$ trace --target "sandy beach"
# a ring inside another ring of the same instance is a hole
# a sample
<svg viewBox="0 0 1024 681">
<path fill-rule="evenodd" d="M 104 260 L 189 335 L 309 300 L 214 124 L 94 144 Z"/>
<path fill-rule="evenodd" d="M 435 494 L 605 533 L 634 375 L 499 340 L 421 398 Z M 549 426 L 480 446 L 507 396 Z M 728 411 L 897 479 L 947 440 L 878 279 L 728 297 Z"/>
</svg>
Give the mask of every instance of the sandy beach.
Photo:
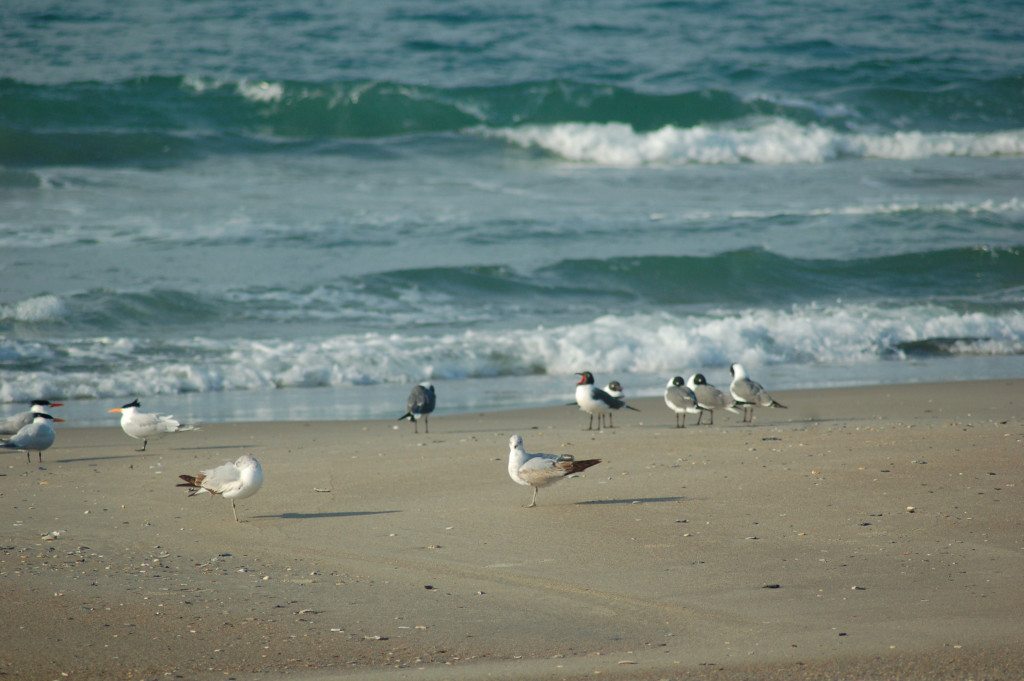
<svg viewBox="0 0 1024 681">
<path fill-rule="evenodd" d="M 631 401 L 641 412 L 616 414 L 614 429 L 586 432 L 587 417 L 573 407 L 435 417 L 429 435 L 393 421 L 305 422 L 216 424 L 151 442 L 145 454 L 117 428 L 61 429 L 41 465 L 17 452 L 4 454 L 0 491 L 0 590 L 5 644 L 0 652 L 0 676 L 21 679 L 263 678 L 346 679 L 680 679 L 906 678 L 1007 679 L 1024 677 L 1024 508 L 1020 501 L 1024 471 L 1024 380 L 779 392 L 788 410 L 759 410 L 751 427 L 729 414 L 717 414 L 714 426 L 679 429 L 659 398 Z M 602 458 L 602 464 L 540 492 L 536 509 L 524 509 L 531 492 L 506 475 L 507 441 L 512 432 L 524 436 L 527 450 Z M 257 496 L 237 503 L 242 524 L 233 522 L 229 501 L 176 489 L 177 476 L 217 465 L 249 451 L 262 461 L 267 481 Z"/>
</svg>

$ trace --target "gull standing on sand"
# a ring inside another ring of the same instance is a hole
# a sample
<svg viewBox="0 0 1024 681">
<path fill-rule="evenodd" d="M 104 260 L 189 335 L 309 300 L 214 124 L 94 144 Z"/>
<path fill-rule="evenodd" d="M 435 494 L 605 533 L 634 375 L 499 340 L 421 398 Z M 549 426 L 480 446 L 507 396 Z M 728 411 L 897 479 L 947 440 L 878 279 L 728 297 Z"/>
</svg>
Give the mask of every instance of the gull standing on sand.
<svg viewBox="0 0 1024 681">
<path fill-rule="evenodd" d="M 38 451 L 38 461 L 41 462 L 41 454 L 55 442 L 55 432 L 50 421 L 63 422 L 63 419 L 56 418 L 46 413 L 41 412 L 35 414 L 32 422 L 22 428 L 12 437 L 8 441 L 1 443 L 0 447 L 15 450 L 25 450 L 27 458 L 27 462 L 31 462 L 30 451 Z"/>
<path fill-rule="evenodd" d="M 175 486 L 189 488 L 188 496 L 193 496 L 205 492 L 221 496 L 230 500 L 234 519 L 238 523 L 235 500 L 251 497 L 261 488 L 264 478 L 262 467 L 259 461 L 250 454 L 244 454 L 234 462 L 228 462 L 216 468 L 205 470 L 194 476 L 188 475 L 179 475 L 179 479 L 186 481 Z"/>
<path fill-rule="evenodd" d="M 139 411 L 141 404 L 137 398 L 133 402 L 126 404 L 119 408 L 108 409 L 108 413 L 121 413 L 120 424 L 124 432 L 131 438 L 143 440 L 143 447 L 135 451 L 145 451 L 149 438 L 165 436 L 170 433 L 198 430 L 197 425 L 187 424 L 182 424 L 171 415 L 161 415 L 153 413 L 144 413 Z"/>
<path fill-rule="evenodd" d="M 600 458 L 576 461 L 572 455 L 532 454 L 525 452 L 523 438 L 515 433 L 509 440 L 509 453 L 508 472 L 513 481 L 519 484 L 533 486 L 533 496 L 530 504 L 524 508 L 535 508 L 538 488 L 550 485 L 566 477 L 580 472 L 601 462 Z"/>
<path fill-rule="evenodd" d="M 701 410 L 698 419 L 697 425 L 700 425 L 704 412 L 708 412 L 710 417 L 709 425 L 713 425 L 714 410 L 720 408 L 739 413 L 735 408 L 735 400 L 727 396 L 720 390 L 707 382 L 703 374 L 697 373 L 692 375 L 687 379 L 686 386 L 694 393 L 698 406 Z"/>
<path fill-rule="evenodd" d="M 575 388 L 575 400 L 580 409 L 591 415 L 588 430 L 592 430 L 593 424 L 593 418 L 596 414 L 603 420 L 603 416 L 624 407 L 635 411 L 639 410 L 626 404 L 622 399 L 613 397 L 603 390 L 594 386 L 594 378 L 591 372 L 586 371 L 575 374 L 582 377 Z M 604 421 L 599 419 L 599 429 Z"/>
<path fill-rule="evenodd" d="M 624 400 L 625 396 L 623 388 L 620 382 L 616 380 L 612 380 L 602 389 L 612 397 L 615 398 Z M 608 413 L 608 427 L 613 429 L 613 419 L 612 421 L 613 413 Z"/>
<path fill-rule="evenodd" d="M 733 363 L 730 368 L 733 379 L 729 389 L 736 402 L 736 406 L 744 407 L 744 422 L 752 422 L 754 407 L 788 408 L 772 398 L 762 385 L 748 378 L 745 369 L 739 363 Z"/>
<path fill-rule="evenodd" d="M 414 432 L 418 434 L 418 419 L 422 417 L 425 423 L 425 431 L 429 434 L 429 415 L 436 407 L 436 396 L 434 387 L 430 382 L 425 382 L 414 387 L 410 393 L 407 402 L 407 412 L 397 420 L 409 419 L 414 425 Z"/>
<path fill-rule="evenodd" d="M 685 380 L 680 376 L 674 376 L 666 385 L 664 396 L 665 404 L 676 414 L 676 428 L 685 428 L 685 417 L 687 413 L 694 414 L 699 414 L 704 410 L 699 405 L 694 391 L 687 387 Z M 680 414 L 682 414 L 682 423 L 680 426 Z"/>
<path fill-rule="evenodd" d="M 62 407 L 64 403 L 54 402 L 47 400 L 32 400 L 30 410 L 13 415 L 0 421 L 0 435 L 8 435 L 17 433 L 20 429 L 32 423 L 36 414 L 41 413 L 47 413 L 49 408 Z"/>
</svg>

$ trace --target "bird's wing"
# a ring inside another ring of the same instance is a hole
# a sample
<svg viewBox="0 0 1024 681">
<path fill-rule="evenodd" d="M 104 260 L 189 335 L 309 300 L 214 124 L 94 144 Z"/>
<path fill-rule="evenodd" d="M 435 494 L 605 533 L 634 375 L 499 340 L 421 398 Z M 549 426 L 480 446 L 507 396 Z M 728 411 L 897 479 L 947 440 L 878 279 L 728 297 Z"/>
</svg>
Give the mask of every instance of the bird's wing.
<svg viewBox="0 0 1024 681">
<path fill-rule="evenodd" d="M 32 422 L 32 412 L 22 412 L 6 418 L 0 421 L 0 434 L 15 434 L 23 427 Z"/>
<path fill-rule="evenodd" d="M 203 471 L 201 480 L 197 475 L 197 481 L 204 488 L 212 492 L 220 494 L 240 488 L 242 484 L 241 476 L 241 472 L 231 461 L 218 467 Z"/>
<path fill-rule="evenodd" d="M 681 409 L 685 409 L 694 406 L 696 402 L 692 392 L 687 389 L 683 390 L 681 386 L 673 386 L 666 389 L 665 397 L 666 401 L 670 403 L 675 407 Z"/>
<path fill-rule="evenodd" d="M 738 401 L 753 404 L 763 404 L 766 396 L 769 403 L 771 402 L 771 398 L 760 384 L 744 377 L 743 379 L 736 380 L 731 387 L 731 391 L 733 395 Z"/>
<path fill-rule="evenodd" d="M 593 399 L 600 401 L 614 409 L 619 409 L 625 405 L 625 401 L 612 396 L 603 390 L 595 387 L 592 391 Z"/>
<path fill-rule="evenodd" d="M 556 478 L 564 477 L 571 467 L 572 457 L 568 456 L 559 456 L 544 454 L 534 454 L 518 468 L 519 476 L 529 484 L 542 484 Z"/>
<path fill-rule="evenodd" d="M 422 386 L 417 385 L 411 391 L 407 401 L 407 411 L 414 413 L 422 413 L 427 406 L 431 401 L 431 396 L 428 390 Z"/>
</svg>

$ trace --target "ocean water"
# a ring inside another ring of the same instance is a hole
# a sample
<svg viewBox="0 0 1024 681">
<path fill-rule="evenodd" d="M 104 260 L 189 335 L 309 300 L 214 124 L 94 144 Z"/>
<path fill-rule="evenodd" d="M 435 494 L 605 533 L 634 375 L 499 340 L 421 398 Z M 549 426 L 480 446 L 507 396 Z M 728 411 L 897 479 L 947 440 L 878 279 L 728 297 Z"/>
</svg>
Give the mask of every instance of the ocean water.
<svg viewBox="0 0 1024 681">
<path fill-rule="evenodd" d="M 203 421 L 398 417 L 411 384 L 429 379 L 438 387 L 439 413 L 562 404 L 571 399 L 576 370 L 621 380 L 630 396 L 659 395 L 668 377 L 700 370 L 722 387 L 735 360 L 772 389 L 1024 376 L 1024 51 L 1017 3 L 749 2 L 420 2 L 326 3 L 321 0 L 130 3 L 11 1 L 0 12 L 0 407 L 42 396 L 69 401 L 63 414 L 78 425 L 111 424 L 105 409 L 139 397 L 145 407 Z"/>
</svg>

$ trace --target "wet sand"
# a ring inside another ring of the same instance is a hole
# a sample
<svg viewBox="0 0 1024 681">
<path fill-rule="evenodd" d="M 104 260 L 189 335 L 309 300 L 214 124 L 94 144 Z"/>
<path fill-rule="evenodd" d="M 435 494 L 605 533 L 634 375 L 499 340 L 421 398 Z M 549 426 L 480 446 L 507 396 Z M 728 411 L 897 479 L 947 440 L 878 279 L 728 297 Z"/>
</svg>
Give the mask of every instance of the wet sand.
<svg viewBox="0 0 1024 681">
<path fill-rule="evenodd" d="M 788 410 L 759 410 L 752 427 L 723 412 L 712 426 L 677 428 L 661 399 L 632 401 L 642 411 L 616 414 L 614 429 L 586 432 L 587 417 L 573 407 L 434 417 L 429 435 L 390 421 L 223 424 L 152 441 L 144 454 L 118 428 L 62 429 L 40 465 L 17 452 L 4 454 L 0 480 L 0 611 L 5 623 L 0 674 L 19 679 L 195 678 L 406 679 L 577 679 L 1024 678 L 1024 509 L 1020 496 L 1024 474 L 1024 380 L 1001 381 L 779 392 Z M 521 433 L 528 449 L 604 460 L 584 474 L 540 491 L 537 508 L 524 509 L 532 491 L 510 481 L 506 471 L 508 436 Z M 255 497 L 237 503 L 242 524 L 233 522 L 229 501 L 176 489 L 177 475 L 217 465 L 249 451 L 263 461 L 267 483 Z"/>
</svg>

